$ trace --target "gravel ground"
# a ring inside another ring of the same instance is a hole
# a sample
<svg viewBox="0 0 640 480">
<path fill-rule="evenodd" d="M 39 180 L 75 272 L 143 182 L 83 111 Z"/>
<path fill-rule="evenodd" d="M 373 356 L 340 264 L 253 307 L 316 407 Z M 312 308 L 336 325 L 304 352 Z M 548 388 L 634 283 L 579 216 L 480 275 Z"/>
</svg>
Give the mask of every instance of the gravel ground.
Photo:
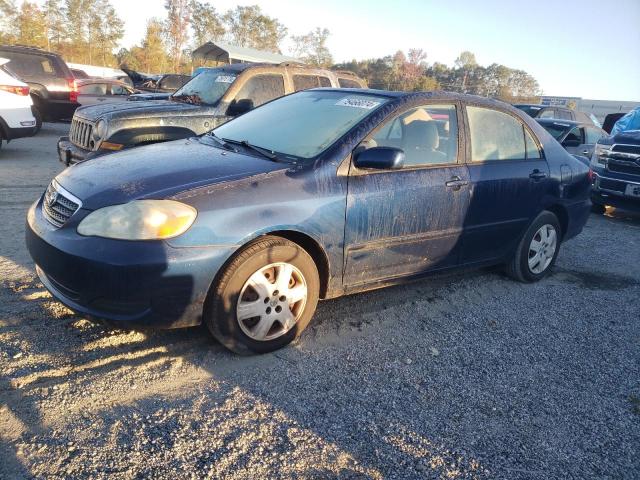
<svg viewBox="0 0 640 480">
<path fill-rule="evenodd" d="M 607 217 L 592 216 L 583 234 L 563 246 L 554 275 L 535 285 L 516 284 L 495 271 L 466 272 L 321 303 L 311 327 L 295 345 L 273 354 L 242 359 L 226 351 L 200 328 L 165 332 L 130 332 L 114 330 L 78 317 L 53 300 L 36 278 L 22 238 L 25 211 L 60 168 L 55 156 L 55 140 L 69 125 L 48 124 L 36 138 L 16 141 L 0 150 L 0 478 L 6 478 L 349 478 L 506 478 L 510 479 L 587 478 L 637 478 L 640 467 L 640 217 L 611 211 Z"/>
</svg>

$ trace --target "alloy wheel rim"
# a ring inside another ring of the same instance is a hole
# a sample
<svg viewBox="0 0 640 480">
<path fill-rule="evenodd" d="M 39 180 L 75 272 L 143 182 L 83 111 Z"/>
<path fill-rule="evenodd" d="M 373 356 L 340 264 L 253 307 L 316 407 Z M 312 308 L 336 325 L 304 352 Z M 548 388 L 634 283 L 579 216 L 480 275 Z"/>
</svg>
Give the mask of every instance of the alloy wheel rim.
<svg viewBox="0 0 640 480">
<path fill-rule="evenodd" d="M 291 264 L 282 262 L 267 265 L 254 272 L 244 284 L 240 293 L 236 307 L 236 316 L 239 326 L 246 335 L 256 341 L 267 341 L 276 339 L 284 335 L 294 327 L 304 311 L 307 298 L 307 285 L 304 277 L 298 268 Z"/>
<path fill-rule="evenodd" d="M 528 265 L 531 272 L 535 274 L 539 274 L 545 271 L 551 263 L 555 255 L 557 244 L 557 233 L 555 227 L 549 224 L 545 224 L 537 230 L 530 243 L 528 254 Z"/>
</svg>

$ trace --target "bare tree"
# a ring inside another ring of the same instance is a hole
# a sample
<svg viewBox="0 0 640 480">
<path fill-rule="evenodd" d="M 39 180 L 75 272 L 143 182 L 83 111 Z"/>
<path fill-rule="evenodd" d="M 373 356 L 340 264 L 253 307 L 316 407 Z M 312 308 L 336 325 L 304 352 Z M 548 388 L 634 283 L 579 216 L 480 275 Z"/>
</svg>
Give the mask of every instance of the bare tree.
<svg viewBox="0 0 640 480">
<path fill-rule="evenodd" d="M 328 29 L 319 27 L 305 35 L 293 36 L 291 38 L 294 44 L 292 54 L 296 57 L 310 64 L 323 67 L 329 67 L 333 62 L 333 58 L 326 44 L 330 33 Z"/>
<path fill-rule="evenodd" d="M 170 57 L 173 63 L 173 67 L 174 71 L 178 71 L 182 62 L 182 52 L 187 43 L 189 32 L 189 28 L 191 21 L 191 4 L 190 0 L 165 0 L 165 6 L 168 16 L 165 25 L 165 31 Z"/>
<path fill-rule="evenodd" d="M 191 19 L 191 27 L 193 35 L 193 42 L 195 48 L 209 41 L 220 41 L 224 36 L 226 31 L 221 18 L 214 7 L 208 3 L 196 0 L 192 0 L 191 5 L 192 12 Z"/>
<path fill-rule="evenodd" d="M 227 36 L 230 42 L 239 46 L 249 47 L 269 51 L 276 53 L 281 53 L 279 46 L 281 42 L 286 36 L 287 30 L 276 18 L 269 17 L 263 14 L 259 6 L 253 5 L 251 6 L 239 6 L 234 9 L 226 12 L 223 19 L 227 27 Z"/>
</svg>

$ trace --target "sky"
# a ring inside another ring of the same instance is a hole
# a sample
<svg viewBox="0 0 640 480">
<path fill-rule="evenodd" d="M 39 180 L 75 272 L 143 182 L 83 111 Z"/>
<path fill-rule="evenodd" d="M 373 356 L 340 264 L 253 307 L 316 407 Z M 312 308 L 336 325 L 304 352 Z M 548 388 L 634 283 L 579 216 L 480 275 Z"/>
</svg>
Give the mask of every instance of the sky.
<svg viewBox="0 0 640 480">
<path fill-rule="evenodd" d="M 480 65 L 497 63 L 527 71 L 537 79 L 545 95 L 569 96 L 606 100 L 640 101 L 640 0 L 424 0 L 272 0 L 266 1 L 210 0 L 218 11 L 223 12 L 238 5 L 258 4 L 266 14 L 278 18 L 289 30 L 289 34 L 299 35 L 318 27 L 328 28 L 332 32 L 328 45 L 336 61 L 376 58 L 411 48 L 422 48 L 427 52 L 429 64 L 436 61 L 452 65 L 459 53 L 465 50 L 473 51 Z M 164 0 L 111 0 L 126 24 L 126 33 L 122 43 L 127 47 L 139 42 L 144 34 L 146 19 L 154 16 L 164 18 Z M 286 42 L 283 53 L 288 53 Z"/>
</svg>

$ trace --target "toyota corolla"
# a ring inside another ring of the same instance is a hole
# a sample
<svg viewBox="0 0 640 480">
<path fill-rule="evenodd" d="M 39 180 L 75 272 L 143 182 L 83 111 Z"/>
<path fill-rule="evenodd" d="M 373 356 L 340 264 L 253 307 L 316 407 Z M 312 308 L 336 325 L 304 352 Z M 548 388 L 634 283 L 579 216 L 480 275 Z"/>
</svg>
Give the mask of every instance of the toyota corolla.
<svg viewBox="0 0 640 480">
<path fill-rule="evenodd" d="M 270 102 L 199 137 L 134 149 L 71 167 L 56 177 L 27 213 L 27 244 L 41 281 L 58 300 L 80 314 L 135 327 L 185 327 L 205 323 L 212 334 L 227 347 L 242 354 L 274 351 L 295 339 L 310 322 L 319 300 L 417 279 L 434 272 L 469 266 L 503 265 L 510 276 L 525 283 L 540 280 L 550 273 L 562 243 L 580 233 L 588 217 L 591 173 L 585 164 L 571 156 L 534 120 L 509 105 L 483 98 L 443 93 L 398 93 L 370 90 L 317 89 L 304 91 Z"/>
</svg>

